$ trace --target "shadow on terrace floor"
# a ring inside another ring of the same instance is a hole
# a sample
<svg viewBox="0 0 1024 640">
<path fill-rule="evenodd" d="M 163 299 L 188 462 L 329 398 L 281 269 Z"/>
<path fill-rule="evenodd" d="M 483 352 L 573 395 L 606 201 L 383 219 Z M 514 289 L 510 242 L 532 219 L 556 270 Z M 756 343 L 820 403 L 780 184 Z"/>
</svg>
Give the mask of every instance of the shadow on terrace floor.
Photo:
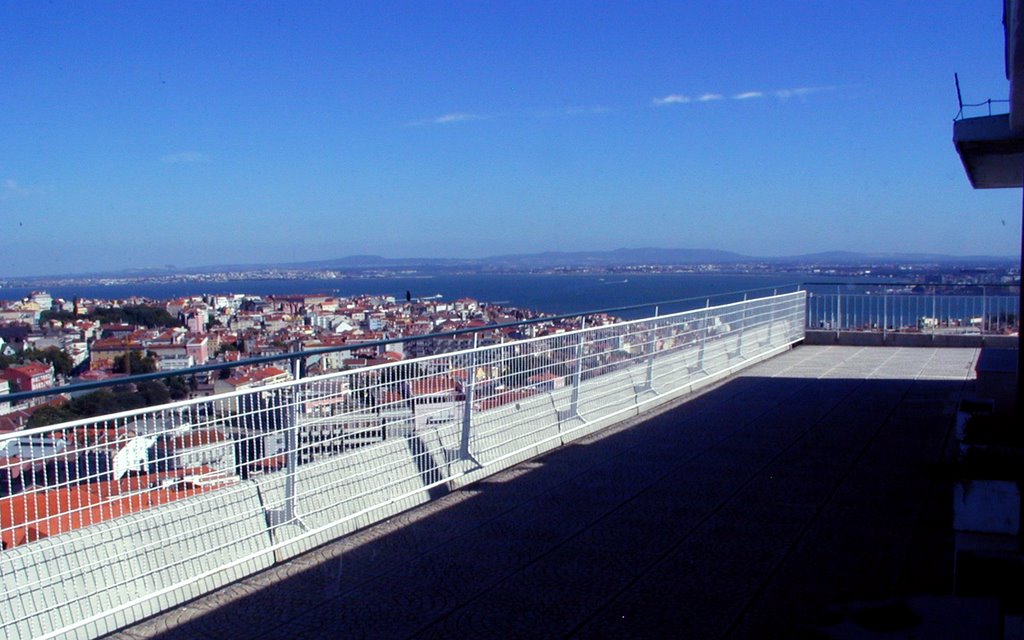
<svg viewBox="0 0 1024 640">
<path fill-rule="evenodd" d="M 580 636 L 760 637 L 786 635 L 818 619 L 829 602 L 882 598 L 909 593 L 949 593 L 952 569 L 948 473 L 944 456 L 955 401 L 967 383 L 963 380 L 769 378 L 757 368 L 689 401 L 540 457 L 431 503 L 117 634 L 124 638 L 305 637 Z"/>
</svg>

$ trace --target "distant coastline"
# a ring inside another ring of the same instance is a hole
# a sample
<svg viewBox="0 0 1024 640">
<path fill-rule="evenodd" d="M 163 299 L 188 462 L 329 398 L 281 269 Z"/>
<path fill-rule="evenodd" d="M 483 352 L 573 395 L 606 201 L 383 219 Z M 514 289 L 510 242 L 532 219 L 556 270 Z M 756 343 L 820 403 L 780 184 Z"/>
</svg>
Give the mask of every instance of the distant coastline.
<svg viewBox="0 0 1024 640">
<path fill-rule="evenodd" d="M 834 252 L 784 258 L 755 258 L 713 250 L 648 248 L 595 252 L 553 252 L 472 259 L 393 259 L 376 256 L 351 256 L 327 261 L 273 265 L 231 265 L 198 269 L 167 268 L 98 274 L 13 278 L 0 277 L 0 300 L 21 300 L 33 291 L 44 290 L 59 298 L 72 299 L 76 297 L 111 300 L 138 298 L 160 300 L 208 294 L 238 293 L 262 296 L 308 294 L 347 296 L 366 294 L 403 297 L 408 290 L 415 296 L 472 297 L 482 302 L 509 301 L 514 307 L 564 313 L 811 282 L 834 281 L 853 282 L 871 280 L 908 284 L 954 282 L 972 284 L 1002 284 L 1019 281 L 1018 259 L 979 256 L 959 258 L 934 254 L 870 254 Z"/>
<path fill-rule="evenodd" d="M 407 290 L 413 298 L 432 298 L 440 295 L 443 301 L 469 297 L 484 303 L 500 304 L 552 313 L 570 313 L 608 307 L 615 307 L 793 285 L 806 279 L 785 274 L 654 274 L 631 276 L 628 282 L 609 286 L 596 274 L 418 274 L 401 276 L 326 280 L 321 279 L 237 280 L 229 282 L 181 282 L 98 284 L 70 284 L 38 288 L 45 290 L 55 298 L 122 300 L 141 298 L 157 301 L 193 296 L 224 294 L 241 294 L 261 296 L 284 295 L 330 295 L 340 297 L 364 295 L 382 295 L 403 299 Z M 22 299 L 37 288 L 21 286 L 0 289 L 0 300 Z"/>
<path fill-rule="evenodd" d="M 924 270 L 894 274 L 859 271 L 840 273 L 827 270 L 818 272 L 733 273 L 701 272 L 695 273 L 631 272 L 628 277 L 609 277 L 607 273 L 572 273 L 564 272 L 504 274 L 426 273 L 381 274 L 340 278 L 303 278 L 159 281 L 129 280 L 121 282 L 92 283 L 73 281 L 48 285 L 35 284 L 0 288 L 0 301 L 26 298 L 34 290 L 45 290 L 56 298 L 122 300 L 137 298 L 164 300 L 193 296 L 222 294 L 271 295 L 329 295 L 341 297 L 364 295 L 383 295 L 403 299 L 407 291 L 416 298 L 440 296 L 445 300 L 469 297 L 484 303 L 500 304 L 552 313 L 570 313 L 672 300 L 700 298 L 735 292 L 764 290 L 817 282 L 881 282 L 898 284 L 948 281 L 951 276 L 964 283 L 996 283 L 1006 275 L 1002 271 L 990 270 L 967 273 Z"/>
<path fill-rule="evenodd" d="M 0 290 L 16 287 L 49 287 L 71 285 L 115 285 L 135 283 L 224 282 L 267 280 L 342 280 L 346 279 L 415 278 L 462 275 L 559 275 L 700 274 L 743 274 L 812 273 L 827 271 L 836 275 L 862 275 L 866 270 L 894 275 L 928 271 L 948 271 L 955 268 L 981 268 L 1012 269 L 1019 265 L 1019 256 L 953 256 L 940 254 L 828 252 L 782 257 L 756 257 L 715 250 L 642 248 L 602 251 L 551 252 L 458 259 L 430 258 L 389 258 L 367 255 L 298 263 L 227 265 L 181 268 L 171 266 L 151 269 L 132 269 L 95 273 L 34 276 L 0 276 Z"/>
</svg>

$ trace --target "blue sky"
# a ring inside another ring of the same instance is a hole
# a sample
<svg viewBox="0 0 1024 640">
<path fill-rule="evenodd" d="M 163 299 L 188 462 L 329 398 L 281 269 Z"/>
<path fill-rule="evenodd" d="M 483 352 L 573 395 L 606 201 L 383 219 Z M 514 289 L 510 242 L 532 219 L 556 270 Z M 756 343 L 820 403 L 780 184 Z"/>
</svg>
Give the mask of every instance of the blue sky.
<svg viewBox="0 0 1024 640">
<path fill-rule="evenodd" d="M 950 140 L 957 107 L 952 73 L 959 72 L 966 102 L 1007 96 L 1002 60 L 1001 2 L 676 2 L 128 3 L 41 3 L 0 0 L 0 219 L 6 235 L 0 255 L 0 277 L 97 271 L 113 268 L 309 260 L 365 253 L 392 256 L 482 256 L 500 253 L 652 246 L 725 249 L 755 255 L 783 255 L 832 250 L 1018 255 L 1020 239 L 1020 190 L 972 191 Z"/>
</svg>

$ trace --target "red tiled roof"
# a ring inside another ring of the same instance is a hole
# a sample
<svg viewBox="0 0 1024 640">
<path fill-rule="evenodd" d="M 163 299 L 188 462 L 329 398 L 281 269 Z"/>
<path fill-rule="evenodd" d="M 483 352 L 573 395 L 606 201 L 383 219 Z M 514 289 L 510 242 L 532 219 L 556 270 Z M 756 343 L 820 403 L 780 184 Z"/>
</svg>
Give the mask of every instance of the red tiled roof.
<svg viewBox="0 0 1024 640">
<path fill-rule="evenodd" d="M 516 389 L 502 392 L 485 398 L 479 402 L 478 407 L 483 410 L 494 408 L 524 399 L 536 394 L 538 392 L 533 389 Z"/>
<path fill-rule="evenodd" d="M 92 352 L 106 350 L 123 350 L 129 347 L 124 338 L 104 338 L 96 340 L 91 347 Z"/>
<path fill-rule="evenodd" d="M 124 376 L 127 374 L 118 374 L 96 369 L 98 370 L 85 371 L 78 377 L 83 381 L 97 381 Z"/>
<path fill-rule="evenodd" d="M 31 377 L 37 375 L 51 372 L 51 366 L 35 362 L 31 362 L 23 365 L 18 365 L 9 367 L 9 370 L 18 372 L 23 375 Z"/>
<path fill-rule="evenodd" d="M 275 367 L 268 367 L 266 368 L 257 370 L 247 373 L 229 378 L 227 383 L 237 387 L 238 386 L 255 382 L 260 382 L 278 376 L 285 375 L 286 372 Z"/>
<path fill-rule="evenodd" d="M 411 388 L 413 396 L 430 395 L 455 391 L 455 384 L 454 380 L 447 376 L 432 376 L 434 377 L 416 379 L 411 381 Z"/>
<path fill-rule="evenodd" d="M 122 479 L 28 492 L 0 498 L 0 528 L 3 547 L 8 548 L 111 519 L 214 489 L 217 485 L 201 486 L 176 484 L 166 488 L 152 489 L 154 485 L 158 486 L 165 480 L 181 479 L 186 475 L 216 474 L 215 470 L 204 467 L 183 471 L 134 475 Z"/>
</svg>

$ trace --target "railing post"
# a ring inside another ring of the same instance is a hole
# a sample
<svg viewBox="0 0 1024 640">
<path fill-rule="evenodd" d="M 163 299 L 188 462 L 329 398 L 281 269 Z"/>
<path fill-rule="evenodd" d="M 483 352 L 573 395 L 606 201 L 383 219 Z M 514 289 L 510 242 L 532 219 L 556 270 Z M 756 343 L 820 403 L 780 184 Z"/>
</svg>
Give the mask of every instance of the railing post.
<svg viewBox="0 0 1024 640">
<path fill-rule="evenodd" d="M 815 314 L 814 309 L 816 308 L 816 304 L 813 298 L 813 293 L 809 292 L 805 292 L 804 303 L 804 330 L 817 327 L 812 323 L 817 322 L 814 318 Z"/>
<path fill-rule="evenodd" d="M 296 491 L 295 486 L 298 460 L 297 439 L 300 390 L 297 385 L 292 387 L 292 404 L 290 408 L 286 406 L 280 409 L 285 419 L 285 441 L 286 463 L 284 512 L 283 517 L 284 522 L 291 522 L 296 519 Z M 300 380 L 302 375 L 301 357 L 294 359 L 292 363 L 293 375 L 296 381 Z M 285 403 L 285 394 L 278 394 L 279 402 Z"/>
<path fill-rule="evenodd" d="M 982 285 L 982 308 L 981 319 L 982 317 L 981 327 L 982 333 L 988 333 L 989 327 L 987 316 L 987 302 L 986 287 Z"/>
<path fill-rule="evenodd" d="M 792 335 L 788 329 L 791 326 L 787 319 L 790 318 L 790 309 L 784 305 L 780 305 L 782 312 L 782 340 L 791 340 L 798 337 Z M 805 292 L 797 301 L 797 309 L 803 309 L 799 312 L 804 316 L 807 316 L 810 300 L 814 294 L 807 290 L 802 288 L 797 290 Z M 803 332 L 801 332 L 801 338 L 807 338 L 807 326 L 805 323 Z"/>
<path fill-rule="evenodd" d="M 573 416 L 578 415 L 578 408 L 580 388 L 582 375 L 586 322 L 586 315 L 581 320 L 581 329 L 576 349 L 576 367 L 573 378 L 573 382 L 569 412 Z"/>
<path fill-rule="evenodd" d="M 708 324 L 709 315 L 707 309 L 701 322 L 700 337 L 700 342 L 698 356 L 698 367 L 700 371 L 706 372 L 705 361 L 706 344 L 709 330 Z M 709 304 L 706 309 L 710 308 Z"/>
<path fill-rule="evenodd" d="M 836 322 L 835 326 L 836 330 L 836 339 L 838 340 L 840 336 L 840 333 L 843 322 L 842 315 L 842 305 L 841 290 L 839 285 L 836 286 Z"/>
<path fill-rule="evenodd" d="M 657 320 L 659 313 L 658 307 L 655 307 L 653 326 L 651 330 L 651 337 L 648 355 L 646 371 L 645 390 L 653 390 L 653 371 L 657 340 Z"/>
<path fill-rule="evenodd" d="M 883 294 L 883 308 L 882 321 L 883 325 L 882 329 L 883 337 L 883 343 L 885 343 L 887 336 L 888 314 L 888 307 L 887 302 L 888 298 L 887 294 Z"/>
<path fill-rule="evenodd" d="M 748 294 L 744 292 L 740 326 L 738 331 L 737 344 L 737 350 L 736 355 L 742 358 L 744 342 L 744 336 L 747 330 L 748 312 Z"/>
<path fill-rule="evenodd" d="M 464 407 L 459 455 L 461 460 L 470 460 L 470 443 L 472 423 L 472 408 L 474 400 L 475 390 L 475 377 L 477 356 L 478 340 L 478 334 L 474 333 L 473 348 L 470 355 L 470 361 L 468 367 L 466 387 L 464 394 Z"/>
</svg>

